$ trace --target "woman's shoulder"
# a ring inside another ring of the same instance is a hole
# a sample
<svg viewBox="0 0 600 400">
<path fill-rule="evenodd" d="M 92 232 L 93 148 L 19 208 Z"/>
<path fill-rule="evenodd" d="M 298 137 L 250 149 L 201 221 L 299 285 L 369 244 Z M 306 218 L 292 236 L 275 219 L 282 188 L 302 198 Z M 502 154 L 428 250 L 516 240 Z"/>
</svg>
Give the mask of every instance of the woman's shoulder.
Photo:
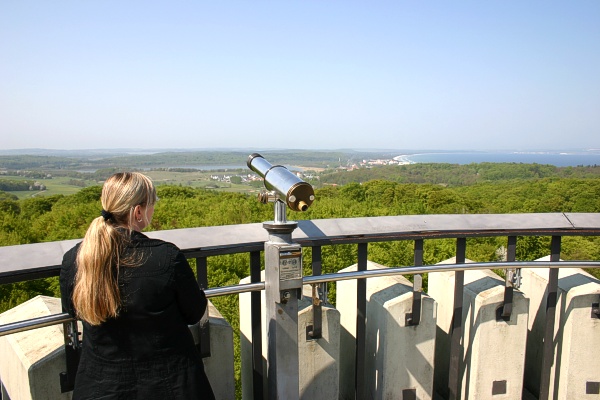
<svg viewBox="0 0 600 400">
<path fill-rule="evenodd" d="M 164 271 L 171 270 L 185 257 L 179 248 L 175 244 L 160 239 L 150 238 L 143 234 L 135 231 L 132 235 L 131 246 L 134 251 L 140 251 L 150 257 L 145 259 L 145 270 L 159 270 Z M 153 266 L 157 268 L 152 268 Z"/>
<path fill-rule="evenodd" d="M 74 246 L 68 250 L 67 250 L 63 256 L 63 267 L 66 263 L 68 265 L 73 263 L 76 259 L 79 248 L 81 245 L 81 241 Z"/>
<path fill-rule="evenodd" d="M 134 231 L 131 237 L 131 242 L 134 247 L 155 247 L 167 249 L 173 251 L 180 251 L 180 249 L 174 244 L 170 242 L 155 238 L 151 238 L 140 232 Z"/>
<path fill-rule="evenodd" d="M 76 272 L 76 262 L 78 251 L 81 245 L 81 241 L 79 243 L 70 249 L 63 255 L 63 259 L 61 264 L 60 277 L 61 285 L 67 281 L 73 283 Z"/>
</svg>

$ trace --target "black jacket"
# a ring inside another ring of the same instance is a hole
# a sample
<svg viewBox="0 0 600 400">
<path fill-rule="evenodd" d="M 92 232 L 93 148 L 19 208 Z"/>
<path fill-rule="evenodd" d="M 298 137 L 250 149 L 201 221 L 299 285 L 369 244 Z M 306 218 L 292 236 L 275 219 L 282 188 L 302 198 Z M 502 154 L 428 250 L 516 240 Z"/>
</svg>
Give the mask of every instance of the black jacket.
<svg viewBox="0 0 600 400">
<path fill-rule="evenodd" d="M 126 250 L 127 255 L 134 254 L 139 266 L 119 268 L 119 282 L 122 304 L 118 316 L 96 326 L 83 322 L 83 345 L 81 358 L 76 378 L 73 399 L 214 399 L 213 394 L 205 374 L 202 361 L 197 351 L 188 325 L 198 322 L 204 313 L 207 305 L 204 293 L 199 287 L 190 266 L 182 253 L 175 245 L 159 240 L 151 239 L 139 232 L 133 232 Z M 78 244 L 64 255 L 60 277 L 60 283 L 63 309 L 73 316 L 77 316 L 72 302 Z"/>
</svg>

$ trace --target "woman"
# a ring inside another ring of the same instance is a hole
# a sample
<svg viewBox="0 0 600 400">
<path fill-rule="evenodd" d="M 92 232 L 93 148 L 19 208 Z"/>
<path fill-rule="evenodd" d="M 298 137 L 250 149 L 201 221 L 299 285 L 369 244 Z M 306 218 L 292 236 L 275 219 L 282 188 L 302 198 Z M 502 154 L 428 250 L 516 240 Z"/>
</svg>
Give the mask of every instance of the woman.
<svg viewBox="0 0 600 400">
<path fill-rule="evenodd" d="M 72 399 L 213 399 L 214 396 L 188 326 L 199 321 L 207 306 L 205 295 L 200 289 L 185 257 L 175 245 L 159 240 L 149 238 L 140 232 L 150 224 L 157 198 L 155 189 L 150 179 L 139 173 L 117 173 L 109 178 L 103 186 L 101 199 L 102 213 L 90 225 L 83 241 L 64 255 L 60 277 L 63 309 L 83 322 L 83 346 Z"/>
</svg>

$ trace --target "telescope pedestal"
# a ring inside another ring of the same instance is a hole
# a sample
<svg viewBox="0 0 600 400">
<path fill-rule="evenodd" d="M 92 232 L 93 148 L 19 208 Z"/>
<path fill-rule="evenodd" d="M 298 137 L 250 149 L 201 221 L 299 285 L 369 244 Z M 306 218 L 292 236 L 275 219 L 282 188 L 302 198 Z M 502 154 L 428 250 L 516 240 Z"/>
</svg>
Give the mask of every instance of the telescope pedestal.
<svg viewBox="0 0 600 400">
<path fill-rule="evenodd" d="M 302 253 L 300 245 L 292 243 L 292 233 L 297 226 L 297 222 L 287 222 L 286 217 L 286 206 L 295 211 L 306 211 L 315 199 L 313 187 L 281 165 L 272 165 L 256 152 L 248 157 L 247 166 L 263 178 L 266 191 L 259 194 L 259 200 L 264 203 L 274 202 L 274 221 L 264 222 L 263 226 L 269 233 L 269 241 L 265 242 L 265 285 L 267 340 L 268 352 L 267 361 L 268 399 L 299 399 L 298 316 L 298 302 L 302 293 Z"/>
<path fill-rule="evenodd" d="M 269 232 L 269 241 L 265 242 L 265 285 L 268 355 L 267 359 L 268 399 L 299 399 L 298 322 L 298 300 L 301 296 L 302 278 L 302 257 L 300 245 L 292 243 L 291 234 L 297 226 L 297 222 L 281 223 L 269 222 L 263 223 L 263 227 Z"/>
</svg>

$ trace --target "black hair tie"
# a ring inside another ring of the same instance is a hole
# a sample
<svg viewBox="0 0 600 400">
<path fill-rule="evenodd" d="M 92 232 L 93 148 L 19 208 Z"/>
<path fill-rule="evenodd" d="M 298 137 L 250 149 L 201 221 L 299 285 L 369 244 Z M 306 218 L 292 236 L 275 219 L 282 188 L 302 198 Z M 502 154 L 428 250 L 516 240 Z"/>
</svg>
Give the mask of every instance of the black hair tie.
<svg viewBox="0 0 600 400">
<path fill-rule="evenodd" d="M 103 209 L 102 208 L 101 215 L 105 221 L 113 218 L 113 214 Z"/>
</svg>

